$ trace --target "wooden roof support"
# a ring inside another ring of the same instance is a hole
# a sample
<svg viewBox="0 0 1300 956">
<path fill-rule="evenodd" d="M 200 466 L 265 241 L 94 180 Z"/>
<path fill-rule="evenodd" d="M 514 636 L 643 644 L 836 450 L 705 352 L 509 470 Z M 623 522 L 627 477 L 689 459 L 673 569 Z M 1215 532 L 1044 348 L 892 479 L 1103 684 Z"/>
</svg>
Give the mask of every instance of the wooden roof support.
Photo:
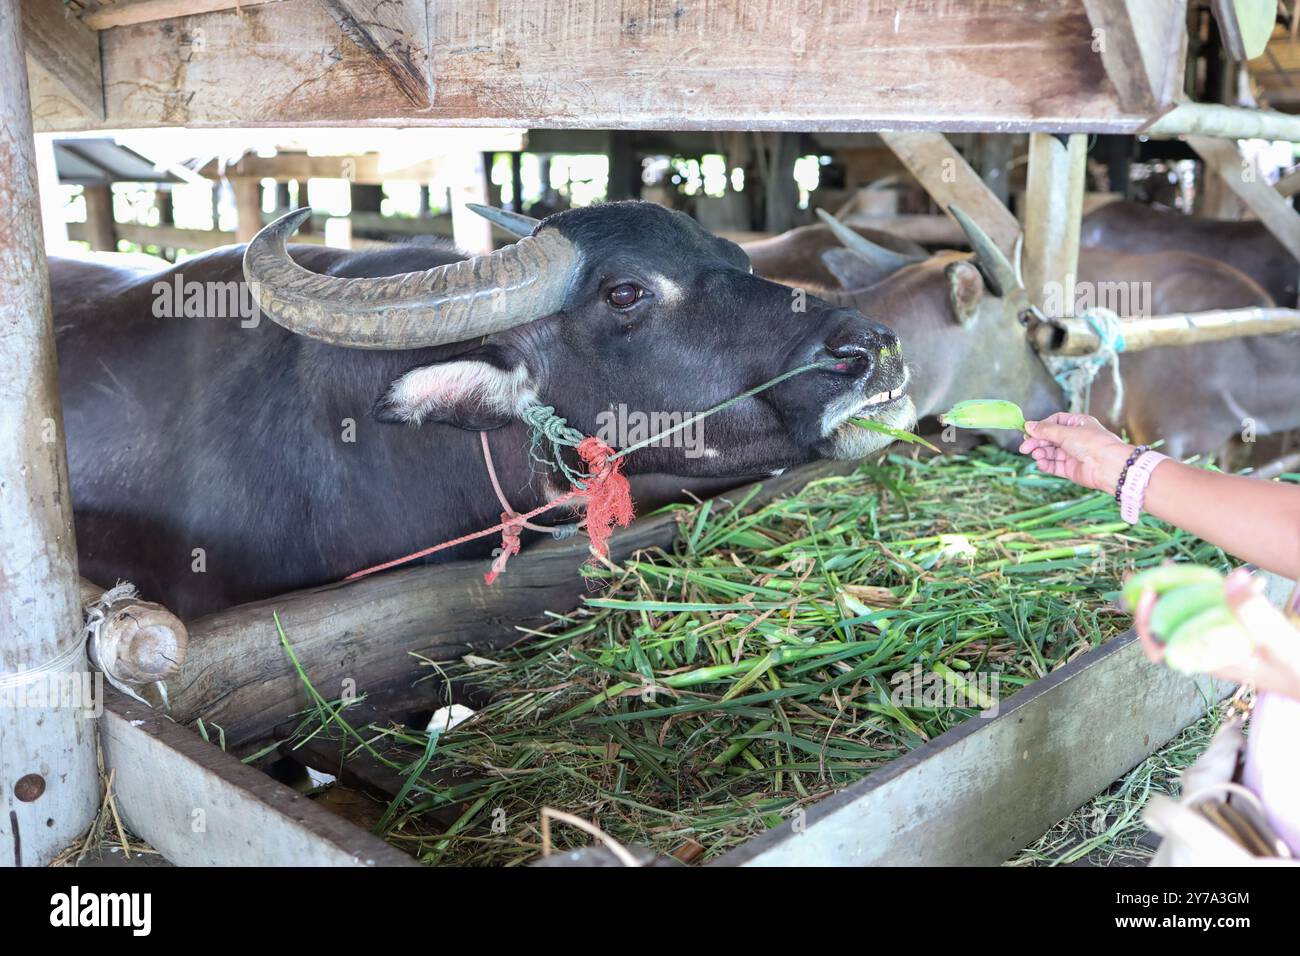
<svg viewBox="0 0 1300 956">
<path fill-rule="evenodd" d="M 1090 23 L 1079 0 L 1037 0 L 1033 17 L 1020 16 L 1017 0 L 988 0 L 978 4 L 930 3 L 916 10 L 891 0 L 827 0 L 812 17 L 801 0 L 742 5 L 729 0 L 683 0 L 679 4 L 609 4 L 591 0 L 500 0 L 486 8 L 479 0 L 393 0 L 385 4 L 284 0 L 210 12 L 206 2 L 166 21 L 118 22 L 100 32 L 108 116 L 98 123 L 72 112 L 43 78 L 34 101 L 41 129 L 326 124 L 488 126 L 645 129 L 850 130 L 938 128 L 997 131 L 1058 129 L 1123 132 L 1140 128 L 1150 116 L 1121 110 L 1100 58 L 1090 50 Z M 428 57 L 436 67 L 437 95 L 420 87 Z M 364 31 L 361 45 L 345 37 L 335 14 Z"/>
<path fill-rule="evenodd" d="M 28 62 L 37 65 L 45 84 L 55 89 L 69 103 L 95 123 L 105 120 L 105 102 L 99 36 L 61 4 L 42 0 L 21 0 L 22 24 Z"/>
<path fill-rule="evenodd" d="M 954 202 L 982 228 L 1007 255 L 1011 255 L 1021 230 L 1017 220 L 943 134 L 932 132 L 881 132 L 881 137 L 940 207 L 946 210 Z"/>
<path fill-rule="evenodd" d="M 1093 46 L 1100 55 L 1108 76 L 1114 84 L 1122 107 L 1131 112 L 1157 115 L 1169 107 L 1180 90 L 1187 44 L 1186 15 L 1186 0 L 1153 3 L 1148 0 L 1082 0 L 1093 29 Z"/>
<path fill-rule="evenodd" d="M 35 705 L 48 700 L 56 680 L 83 687 L 89 666 L 80 642 L 82 613 L 46 261 L 44 249 L 19 0 L 0 0 L 0 99 L 0 178 L 5 188 L 5 228 L 0 231 L 0 276 L 4 276 L 4 294 L 0 298 L 0 435 L 0 474 L 5 478 L 0 500 L 0 717 L 0 865 L 44 866 L 83 832 L 95 814 L 99 794 L 91 700 L 81 700 L 82 707 Z"/>
<path fill-rule="evenodd" d="M 1050 133 L 1034 133 L 1030 138 L 1025 221 L 1024 278 L 1026 289 L 1034 305 L 1049 313 L 1072 314 L 1075 297 L 1074 288 L 1078 265 L 1079 242 L 1086 163 L 1087 138 L 1086 134 L 1072 134 L 1065 141 Z M 1049 308 L 1053 302 L 1059 302 L 1059 308 Z"/>
<path fill-rule="evenodd" d="M 1280 193 L 1265 181 L 1253 164 L 1244 159 L 1234 141 L 1203 136 L 1188 136 L 1187 141 L 1206 164 L 1207 170 L 1213 170 L 1222 180 L 1251 210 L 1274 236 L 1283 244 L 1296 260 L 1300 263 L 1300 215 Z"/>
</svg>

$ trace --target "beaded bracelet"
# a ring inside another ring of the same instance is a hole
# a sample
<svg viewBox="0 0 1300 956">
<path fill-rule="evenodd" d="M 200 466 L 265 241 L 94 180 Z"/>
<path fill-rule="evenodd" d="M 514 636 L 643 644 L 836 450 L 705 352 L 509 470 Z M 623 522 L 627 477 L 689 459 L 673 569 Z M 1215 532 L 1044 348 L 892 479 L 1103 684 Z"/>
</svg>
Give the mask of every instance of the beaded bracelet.
<svg viewBox="0 0 1300 956">
<path fill-rule="evenodd" d="M 1119 476 L 1114 493 L 1114 497 L 1117 502 L 1121 502 L 1122 492 L 1126 478 L 1130 469 L 1133 465 L 1143 454 L 1149 450 L 1149 446 L 1145 445 L 1138 445 L 1128 458 Z"/>
</svg>

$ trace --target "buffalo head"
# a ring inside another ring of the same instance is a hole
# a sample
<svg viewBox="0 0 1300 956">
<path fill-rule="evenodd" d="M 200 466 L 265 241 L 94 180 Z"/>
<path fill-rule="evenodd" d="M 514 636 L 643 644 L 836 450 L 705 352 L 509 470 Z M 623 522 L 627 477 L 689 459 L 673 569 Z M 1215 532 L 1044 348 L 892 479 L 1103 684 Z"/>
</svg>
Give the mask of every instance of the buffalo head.
<svg viewBox="0 0 1300 956">
<path fill-rule="evenodd" d="M 802 365 L 825 363 L 727 409 L 703 423 L 703 453 L 688 457 L 681 448 L 652 446 L 631 457 L 628 470 L 698 475 L 742 475 L 777 469 L 818 457 L 860 457 L 882 447 L 888 439 L 846 421 L 861 416 L 904 428 L 913 421 L 901 349 L 893 331 L 855 309 L 838 306 L 752 275 L 748 258 L 736 244 L 708 233 L 688 216 L 649 203 L 620 202 L 562 212 L 540 222 L 479 210 L 526 236 L 495 253 L 431 269 L 376 279 L 347 279 L 311 273 L 292 262 L 285 241 L 311 211 L 298 210 L 267 226 L 247 247 L 243 268 L 264 313 L 292 331 L 343 347 L 412 351 L 412 366 L 376 398 L 375 415 L 382 421 L 488 430 L 511 424 L 530 403 L 547 404 L 585 434 L 597 434 L 602 416 L 615 406 L 644 414 L 699 412 Z"/>
</svg>

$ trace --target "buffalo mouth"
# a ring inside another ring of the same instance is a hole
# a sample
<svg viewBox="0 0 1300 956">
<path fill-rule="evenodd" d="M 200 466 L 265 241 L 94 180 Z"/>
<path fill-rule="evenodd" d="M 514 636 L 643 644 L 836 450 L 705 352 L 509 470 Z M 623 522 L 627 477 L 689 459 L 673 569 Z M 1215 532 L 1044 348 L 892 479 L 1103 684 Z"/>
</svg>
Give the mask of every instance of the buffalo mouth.
<svg viewBox="0 0 1300 956">
<path fill-rule="evenodd" d="M 823 415 L 823 454 L 834 459 L 853 459 L 862 458 L 884 448 L 894 440 L 890 436 L 855 424 L 851 419 L 867 419 L 895 429 L 910 429 L 917 421 L 916 409 L 906 391 L 910 376 L 905 373 L 896 384 L 866 396 L 845 396 L 832 402 Z"/>
</svg>

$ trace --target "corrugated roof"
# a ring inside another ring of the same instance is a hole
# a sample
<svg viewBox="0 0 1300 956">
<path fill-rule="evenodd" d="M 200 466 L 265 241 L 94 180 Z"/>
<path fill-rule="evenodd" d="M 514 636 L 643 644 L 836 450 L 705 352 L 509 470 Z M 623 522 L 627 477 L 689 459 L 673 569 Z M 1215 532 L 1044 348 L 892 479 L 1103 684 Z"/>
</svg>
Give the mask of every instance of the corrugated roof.
<svg viewBox="0 0 1300 956">
<path fill-rule="evenodd" d="M 147 158 L 109 138 L 76 138 L 55 140 L 54 147 L 59 181 L 65 184 L 104 184 L 116 182 L 149 182 L 174 183 L 183 181 L 166 169 L 157 166 Z"/>
</svg>

